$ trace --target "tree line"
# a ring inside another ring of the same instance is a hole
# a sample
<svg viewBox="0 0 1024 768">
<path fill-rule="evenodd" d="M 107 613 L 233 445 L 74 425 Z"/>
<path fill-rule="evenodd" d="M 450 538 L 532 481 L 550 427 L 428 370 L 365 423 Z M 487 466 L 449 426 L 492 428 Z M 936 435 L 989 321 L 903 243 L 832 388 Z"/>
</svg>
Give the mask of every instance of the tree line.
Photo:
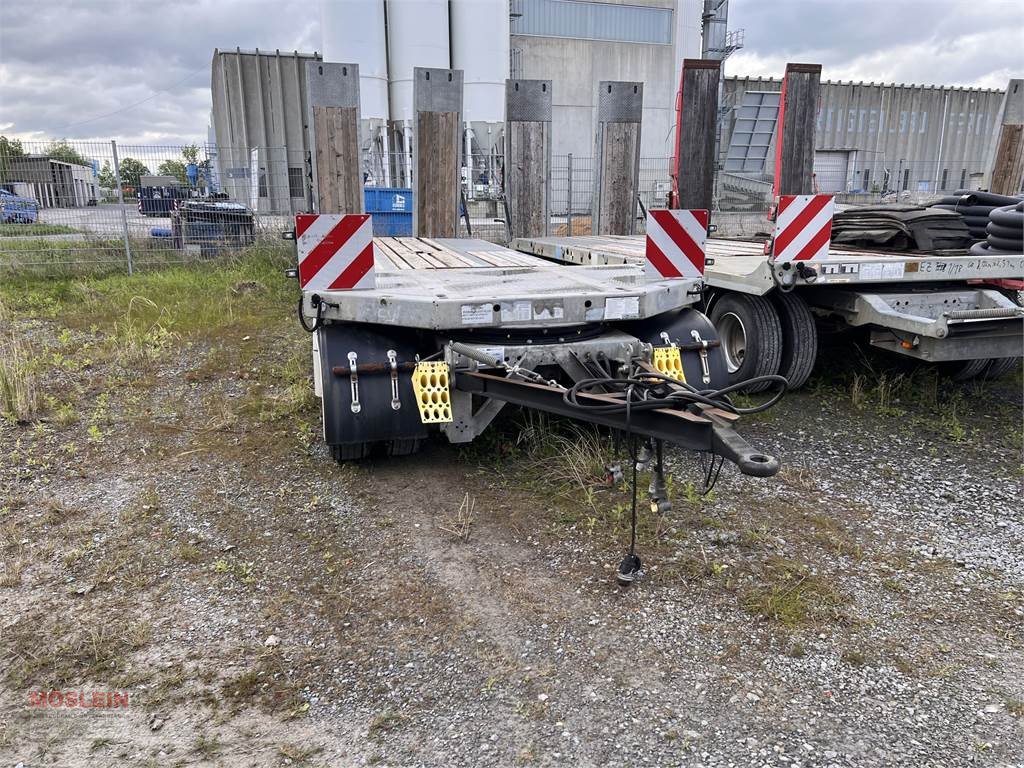
<svg viewBox="0 0 1024 768">
<path fill-rule="evenodd" d="M 171 176 L 184 186 L 189 183 L 186 169 L 188 164 L 196 164 L 204 178 L 209 178 L 209 160 L 199 161 L 200 150 L 195 143 L 181 148 L 181 159 L 165 159 L 157 166 L 156 174 Z M 15 163 L 12 159 L 28 155 L 21 140 L 0 135 L 0 183 L 19 180 L 14 172 Z M 84 156 L 65 139 L 51 141 L 40 154 L 59 161 L 92 167 L 92 161 Z M 153 173 L 144 162 L 130 156 L 118 159 L 122 188 L 137 188 L 140 184 L 140 177 Z M 116 178 L 111 160 L 105 160 L 97 175 L 100 186 L 112 190 L 116 189 Z"/>
</svg>

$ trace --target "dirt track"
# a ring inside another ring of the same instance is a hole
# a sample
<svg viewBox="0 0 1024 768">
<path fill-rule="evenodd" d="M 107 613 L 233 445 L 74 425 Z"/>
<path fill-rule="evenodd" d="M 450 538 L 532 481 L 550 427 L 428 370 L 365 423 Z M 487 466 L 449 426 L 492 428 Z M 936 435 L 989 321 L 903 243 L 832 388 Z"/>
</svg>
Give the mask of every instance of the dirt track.
<svg viewBox="0 0 1024 768">
<path fill-rule="evenodd" d="M 953 419 L 915 403 L 860 403 L 822 379 L 742 430 L 749 440 L 779 454 L 787 468 L 775 479 L 755 482 L 727 471 L 711 499 L 701 500 L 684 482 L 698 479 L 694 459 L 673 455 L 675 509 L 661 520 L 646 515 L 641 540 L 648 576 L 628 592 L 615 587 L 613 574 L 626 540 L 624 492 L 566 486 L 557 457 L 515 446 L 517 419 L 483 447 L 461 452 L 435 440 L 418 457 L 339 468 L 328 461 L 315 436 L 316 411 L 282 373 L 299 338 L 292 329 L 259 334 L 243 327 L 227 340 L 191 342 L 146 364 L 145 372 L 110 385 L 113 364 L 66 375 L 84 385 L 77 423 L 0 424 L 0 539 L 5 567 L 0 594 L 0 759 L 28 765 L 144 765 L 610 765 L 1024 765 L 1024 567 L 1019 430 L 1020 380 L 969 389 Z M 30 690 L 128 691 L 131 705 L 121 710 L 32 709 Z M 460 525 L 459 506 L 471 502 L 474 519 Z M 35 324 L 36 339 L 59 329 Z"/>
</svg>

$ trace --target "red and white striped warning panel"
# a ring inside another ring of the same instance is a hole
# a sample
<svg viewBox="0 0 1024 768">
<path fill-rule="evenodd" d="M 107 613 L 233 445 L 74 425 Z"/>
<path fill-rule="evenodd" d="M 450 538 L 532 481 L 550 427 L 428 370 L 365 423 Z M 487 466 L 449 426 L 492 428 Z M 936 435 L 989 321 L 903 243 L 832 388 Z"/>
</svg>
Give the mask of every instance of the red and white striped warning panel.
<svg viewBox="0 0 1024 768">
<path fill-rule="evenodd" d="M 375 282 L 373 239 L 371 217 L 365 214 L 301 214 L 296 216 L 296 236 L 300 287 L 305 290 L 344 290 L 374 288 Z"/>
<path fill-rule="evenodd" d="M 645 275 L 656 279 L 677 278 L 703 278 L 705 263 L 705 244 L 709 220 L 709 212 L 703 209 L 693 210 L 681 210 L 653 209 L 648 211 L 646 228 Z"/>
<path fill-rule="evenodd" d="M 771 255 L 776 262 L 803 261 L 825 258 L 829 252 L 834 204 L 832 195 L 782 195 L 779 201 Z"/>
</svg>

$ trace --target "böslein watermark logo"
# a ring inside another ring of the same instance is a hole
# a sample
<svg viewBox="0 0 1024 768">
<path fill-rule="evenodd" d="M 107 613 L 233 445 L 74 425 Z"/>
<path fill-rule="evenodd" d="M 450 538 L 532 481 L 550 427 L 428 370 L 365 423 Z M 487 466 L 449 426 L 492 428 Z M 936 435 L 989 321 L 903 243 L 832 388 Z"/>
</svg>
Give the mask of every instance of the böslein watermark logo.
<svg viewBox="0 0 1024 768">
<path fill-rule="evenodd" d="M 129 707 L 129 695 L 128 691 L 104 690 L 97 691 L 65 690 L 39 690 L 28 692 L 28 704 L 31 709 L 99 709 L 106 710 L 125 709 Z"/>
</svg>

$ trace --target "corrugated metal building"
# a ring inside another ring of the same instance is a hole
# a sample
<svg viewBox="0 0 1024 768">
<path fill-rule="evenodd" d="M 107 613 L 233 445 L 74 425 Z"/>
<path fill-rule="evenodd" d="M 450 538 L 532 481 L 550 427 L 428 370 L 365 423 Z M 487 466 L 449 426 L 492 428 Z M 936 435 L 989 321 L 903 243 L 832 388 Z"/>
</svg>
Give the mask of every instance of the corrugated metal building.
<svg viewBox="0 0 1024 768">
<path fill-rule="evenodd" d="M 306 62 L 322 60 L 318 53 L 245 51 L 236 48 L 232 51 L 214 51 L 211 82 L 213 106 L 212 113 L 216 165 L 220 188 L 234 199 L 248 202 L 260 212 L 291 213 L 310 209 L 306 159 L 309 148 L 304 122 L 306 111 Z"/>
<path fill-rule="evenodd" d="M 605 3 L 588 0 L 511 0 L 511 31 L 512 77 L 553 80 L 552 142 L 554 155 L 572 153 L 585 158 L 593 154 L 596 122 L 597 91 L 601 80 L 643 81 L 644 99 L 641 155 L 645 157 L 667 157 L 671 150 L 671 135 L 680 62 L 685 58 L 700 57 L 699 23 L 702 4 L 699 0 L 614 0 Z"/>
<path fill-rule="evenodd" d="M 816 135 L 815 177 L 821 192 L 878 192 L 884 189 L 925 193 L 986 186 L 993 148 L 998 137 L 998 117 L 1004 91 L 954 87 L 824 81 L 822 85 Z M 771 78 L 731 77 L 725 78 L 725 106 L 733 110 L 722 141 L 726 149 L 725 171 L 755 175 L 773 173 L 773 135 L 780 80 Z"/>
<path fill-rule="evenodd" d="M 90 200 L 98 200 L 99 188 L 96 173 L 93 167 L 54 159 L 44 155 L 26 155 L 8 158 L 7 182 L 17 188 L 17 193 L 35 198 L 41 208 L 65 208 L 87 206 Z"/>
</svg>

